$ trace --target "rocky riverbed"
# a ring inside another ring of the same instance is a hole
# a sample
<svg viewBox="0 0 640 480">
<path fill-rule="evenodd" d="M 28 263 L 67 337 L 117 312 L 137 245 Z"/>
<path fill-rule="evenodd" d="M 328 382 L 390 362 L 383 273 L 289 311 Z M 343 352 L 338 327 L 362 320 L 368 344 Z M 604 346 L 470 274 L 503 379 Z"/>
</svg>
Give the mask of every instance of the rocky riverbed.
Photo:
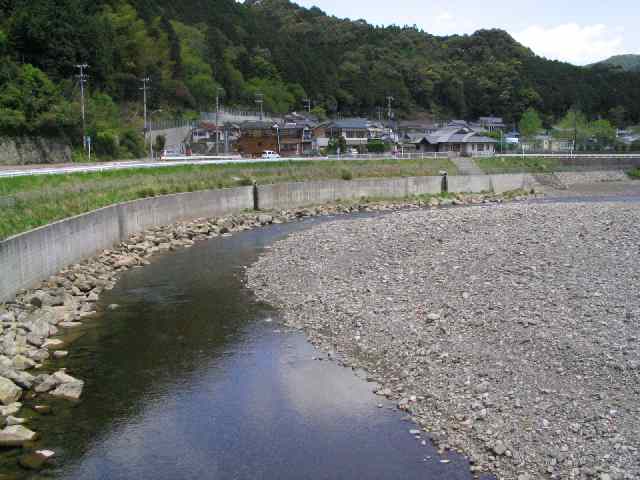
<svg viewBox="0 0 640 480">
<path fill-rule="evenodd" d="M 398 202 L 383 202 L 335 205 L 256 214 L 239 214 L 219 218 L 203 219 L 150 229 L 135 235 L 110 250 L 104 251 L 95 257 L 71 266 L 45 281 L 35 289 L 18 293 L 14 301 L 0 305 L 0 426 L 0 447 L 25 447 L 28 452 L 21 463 L 27 468 L 41 468 L 54 453 L 48 450 L 28 451 L 37 434 L 28 428 L 27 416 L 21 415 L 25 401 L 35 413 L 49 414 L 51 408 L 47 403 L 53 396 L 75 402 L 81 398 L 84 382 L 63 369 L 52 371 L 48 359 L 64 359 L 67 353 L 66 335 L 96 315 L 101 293 L 114 287 L 118 278 L 123 272 L 149 264 L 152 256 L 180 248 L 188 248 L 198 241 L 224 236 L 274 223 L 284 223 L 321 215 L 336 215 L 360 212 L 382 212 L 403 209 L 420 209 L 455 204 L 474 204 L 503 202 L 512 196 L 461 195 L 448 198 L 429 198 Z M 107 309 L 117 309 L 119 305 L 107 305 Z"/>
<path fill-rule="evenodd" d="M 393 399 L 443 450 L 456 449 L 471 456 L 473 472 L 494 472 L 503 480 L 571 479 L 628 480 L 640 478 L 640 203 L 617 203 L 513 204 L 496 206 L 399 212 L 379 217 L 325 223 L 276 243 L 248 272 L 248 282 L 260 298 L 282 309 L 288 324 L 305 329 L 312 341 L 346 366 L 366 369 L 379 394 Z"/>
</svg>

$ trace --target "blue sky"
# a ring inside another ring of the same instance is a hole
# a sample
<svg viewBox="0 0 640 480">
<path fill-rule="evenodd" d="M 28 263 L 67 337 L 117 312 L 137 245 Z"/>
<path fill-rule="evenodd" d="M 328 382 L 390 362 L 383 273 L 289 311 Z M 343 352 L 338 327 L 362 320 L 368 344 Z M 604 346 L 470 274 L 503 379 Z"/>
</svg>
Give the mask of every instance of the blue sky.
<svg viewBox="0 0 640 480">
<path fill-rule="evenodd" d="M 378 25 L 384 24 L 415 25 L 430 33 L 441 35 L 471 33 L 480 28 L 503 28 L 539 55 L 580 65 L 591 63 L 617 54 L 630 53 L 640 54 L 640 0 L 616 0 L 607 2 L 600 0 L 540 0 L 536 1 L 500 0 L 491 0 L 483 2 L 476 0 L 398 0 L 394 1 L 368 0 L 293 0 L 305 7 L 317 6 L 329 14 L 354 19 L 363 18 L 369 22 Z"/>
</svg>

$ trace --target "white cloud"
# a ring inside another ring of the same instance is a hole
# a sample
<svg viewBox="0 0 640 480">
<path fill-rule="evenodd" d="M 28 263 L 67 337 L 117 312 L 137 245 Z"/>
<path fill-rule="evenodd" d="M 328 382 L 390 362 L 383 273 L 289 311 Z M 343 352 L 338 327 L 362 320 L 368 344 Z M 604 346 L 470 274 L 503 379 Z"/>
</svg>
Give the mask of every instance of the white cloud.
<svg viewBox="0 0 640 480">
<path fill-rule="evenodd" d="M 448 35 L 455 34 L 472 33 L 476 28 L 475 24 L 469 19 L 465 17 L 456 18 L 450 11 L 444 10 L 434 16 L 430 16 L 426 18 L 420 18 L 421 25 L 425 27 L 426 31 L 432 34 L 439 35 Z"/>
<path fill-rule="evenodd" d="M 514 34 L 515 39 L 524 45 L 530 48 L 537 54 L 552 59 L 565 61 L 579 65 L 583 65 L 603 60 L 613 55 L 624 53 L 622 28 L 610 28 L 602 24 L 588 25 L 583 26 L 573 23 L 568 23 L 552 27 L 544 27 L 536 25 L 531 26 L 520 32 Z"/>
</svg>

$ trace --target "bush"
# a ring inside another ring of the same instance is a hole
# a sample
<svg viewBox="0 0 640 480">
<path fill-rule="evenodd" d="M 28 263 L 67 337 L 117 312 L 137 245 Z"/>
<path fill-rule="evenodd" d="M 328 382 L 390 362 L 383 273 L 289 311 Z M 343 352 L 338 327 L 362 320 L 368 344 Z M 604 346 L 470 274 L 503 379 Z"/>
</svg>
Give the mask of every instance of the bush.
<svg viewBox="0 0 640 480">
<path fill-rule="evenodd" d="M 122 156 L 125 156 L 135 158 L 140 158 L 145 156 L 145 149 L 142 135 L 138 134 L 136 130 L 132 129 L 127 129 L 122 133 L 120 141 L 120 148 Z"/>
<path fill-rule="evenodd" d="M 118 149 L 118 139 L 116 133 L 110 130 L 102 131 L 96 133 L 94 141 L 94 148 L 97 155 L 113 158 L 117 157 Z"/>
<path fill-rule="evenodd" d="M 384 153 L 385 149 L 385 143 L 379 140 L 370 140 L 367 145 L 367 149 L 369 153 Z"/>
<path fill-rule="evenodd" d="M 342 169 L 340 173 L 342 180 L 344 180 L 349 181 L 353 179 L 353 175 L 351 171 L 347 169 Z"/>
</svg>

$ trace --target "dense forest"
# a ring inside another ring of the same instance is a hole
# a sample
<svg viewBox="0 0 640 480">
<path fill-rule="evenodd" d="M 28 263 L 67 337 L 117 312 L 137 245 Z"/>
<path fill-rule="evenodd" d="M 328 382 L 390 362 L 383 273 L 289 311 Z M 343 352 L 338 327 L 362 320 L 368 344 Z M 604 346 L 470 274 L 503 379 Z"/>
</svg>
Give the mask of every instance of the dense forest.
<svg viewBox="0 0 640 480">
<path fill-rule="evenodd" d="M 529 107 L 538 110 L 547 126 L 575 106 L 591 118 L 610 118 L 614 111 L 617 124 L 640 122 L 640 74 L 603 66 L 583 68 L 538 57 L 500 30 L 481 30 L 472 35 L 435 37 L 414 26 L 376 27 L 362 20 L 352 21 L 330 17 L 317 8 L 306 9 L 286 0 L 181 0 L 0 0 L 0 131 L 4 134 L 36 133 L 81 138 L 77 64 L 88 63 L 87 129 L 104 149 L 113 149 L 113 137 L 133 155 L 140 148 L 141 112 L 141 78 L 150 77 L 150 109 L 156 117 L 186 116 L 214 108 L 216 94 L 220 93 L 225 104 L 253 106 L 256 93 L 264 94 L 265 110 L 279 112 L 302 108 L 305 98 L 311 98 L 318 113 L 374 116 L 390 95 L 398 118 L 428 113 L 441 118 L 471 118 L 495 113 L 515 123 Z"/>
<path fill-rule="evenodd" d="M 626 55 L 617 55 L 592 65 L 598 67 L 602 66 L 607 67 L 613 67 L 621 69 L 625 71 L 631 71 L 640 72 L 640 55 L 632 54 L 628 54 Z"/>
</svg>

